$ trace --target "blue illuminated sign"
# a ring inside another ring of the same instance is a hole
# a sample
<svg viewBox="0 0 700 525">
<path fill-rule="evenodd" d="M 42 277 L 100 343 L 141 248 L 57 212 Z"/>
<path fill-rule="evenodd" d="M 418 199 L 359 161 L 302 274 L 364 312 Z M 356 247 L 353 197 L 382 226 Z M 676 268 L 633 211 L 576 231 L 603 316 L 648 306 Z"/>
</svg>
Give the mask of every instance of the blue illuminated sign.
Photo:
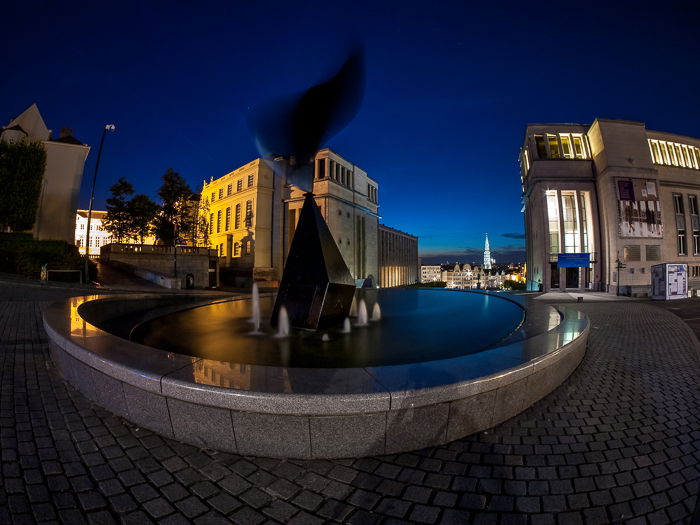
<svg viewBox="0 0 700 525">
<path fill-rule="evenodd" d="M 590 253 L 559 253 L 558 256 L 557 267 L 561 268 L 572 267 L 590 267 Z"/>
</svg>

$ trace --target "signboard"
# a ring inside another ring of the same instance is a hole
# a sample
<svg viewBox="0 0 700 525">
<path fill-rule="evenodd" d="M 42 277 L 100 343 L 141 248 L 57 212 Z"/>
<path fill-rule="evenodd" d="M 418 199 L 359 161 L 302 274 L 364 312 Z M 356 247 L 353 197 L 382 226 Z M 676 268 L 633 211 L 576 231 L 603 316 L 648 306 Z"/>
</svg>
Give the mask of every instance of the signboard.
<svg viewBox="0 0 700 525">
<path fill-rule="evenodd" d="M 634 194 L 634 189 L 632 181 L 628 180 L 619 180 L 618 183 L 619 197 L 621 201 L 635 201 Z"/>
<path fill-rule="evenodd" d="M 561 268 L 572 267 L 578 268 L 579 267 L 590 267 L 590 253 L 559 253 L 558 256 L 557 267 Z"/>
<path fill-rule="evenodd" d="M 687 297 L 687 265 L 679 263 L 665 263 L 652 266 L 652 298 L 664 300 L 678 299 Z"/>
</svg>

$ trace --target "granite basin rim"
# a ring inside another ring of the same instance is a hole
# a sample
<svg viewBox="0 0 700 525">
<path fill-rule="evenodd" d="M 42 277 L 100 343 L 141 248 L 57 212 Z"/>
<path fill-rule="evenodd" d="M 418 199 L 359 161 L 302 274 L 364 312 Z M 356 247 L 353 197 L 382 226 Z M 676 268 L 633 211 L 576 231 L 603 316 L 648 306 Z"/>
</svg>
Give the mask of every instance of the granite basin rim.
<svg viewBox="0 0 700 525">
<path fill-rule="evenodd" d="M 152 396 L 155 404 L 180 403 L 177 410 L 164 410 L 156 419 L 167 413 L 182 413 L 181 406 L 198 406 L 203 410 L 213 410 L 211 417 L 229 417 L 248 433 L 257 427 L 240 418 L 254 418 L 257 422 L 279 419 L 302 441 L 328 433 L 338 439 L 339 429 L 351 421 L 359 426 L 368 425 L 384 438 L 383 447 L 378 446 L 381 437 L 366 451 L 391 453 L 449 441 L 499 423 L 504 414 L 512 418 L 511 408 L 500 409 L 514 392 L 521 390 L 531 382 L 538 398 L 522 394 L 529 404 L 515 407 L 520 412 L 558 386 L 583 358 L 589 327 L 588 321 L 581 313 L 570 308 L 560 308 L 560 322 L 551 329 L 524 340 L 460 357 L 412 364 L 359 368 L 296 369 L 258 365 L 240 365 L 175 354 L 142 345 L 104 331 L 86 319 L 94 316 L 89 311 L 96 308 L 104 321 L 112 306 L 121 313 L 131 305 L 159 301 L 157 293 L 139 295 L 74 297 L 51 305 L 44 310 L 43 322 L 50 340 L 52 357 L 65 377 L 87 396 L 97 402 L 104 398 L 100 382 L 115 381 L 113 388 L 129 389 L 124 407 L 105 407 L 122 416 L 134 420 L 139 412 L 134 406 L 134 392 Z M 234 423 L 235 449 L 215 443 L 215 448 L 278 457 L 354 457 L 365 454 L 353 441 L 335 448 L 327 446 L 301 446 L 288 450 L 280 444 L 256 445 L 239 435 Z M 455 412 L 466 403 L 488 398 L 495 404 L 483 410 L 493 414 L 467 428 L 461 421 L 448 421 L 451 405 Z M 424 442 L 404 430 L 420 423 L 427 413 L 438 419 L 437 434 Z M 176 438 L 196 444 L 189 433 L 176 430 L 182 422 L 162 420 L 157 430 L 172 428 Z M 81 382 L 70 370 L 64 370 L 68 361 L 75 366 L 85 366 L 96 379 Z M 221 296 L 205 298 L 201 296 L 184 307 L 220 301 Z M 534 385 L 534 377 L 550 378 L 540 384 Z M 541 315 L 553 318 L 552 312 L 542 311 Z M 266 435 L 250 438 L 265 441 Z M 475 375 L 476 368 L 487 373 Z M 338 455 L 328 456 L 334 449 Z"/>
</svg>

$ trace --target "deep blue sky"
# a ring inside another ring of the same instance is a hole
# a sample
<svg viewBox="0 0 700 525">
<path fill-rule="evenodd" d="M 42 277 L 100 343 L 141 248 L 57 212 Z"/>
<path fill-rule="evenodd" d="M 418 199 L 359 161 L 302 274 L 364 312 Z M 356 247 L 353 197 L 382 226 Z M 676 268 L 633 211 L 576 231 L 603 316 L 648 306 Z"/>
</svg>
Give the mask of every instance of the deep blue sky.
<svg viewBox="0 0 700 525">
<path fill-rule="evenodd" d="M 700 137 L 700 10 L 693 4 L 654 3 L 654 10 L 636 5 L 609 7 L 588 2 L 522 2 L 515 8 L 503 3 L 405 2 L 231 2 L 225 7 L 212 3 L 121 2 L 4 4 L 0 24 L 4 42 L 0 56 L 0 125 L 36 102 L 49 128 L 73 127 L 77 138 L 93 146 L 85 168 L 80 206 L 86 207 L 101 131 L 105 123 L 114 123 L 118 129 L 107 138 L 99 173 L 95 207 L 103 210 L 108 187 L 123 175 L 141 192 L 154 196 L 167 167 L 180 172 L 198 192 L 203 179 L 216 178 L 258 157 L 245 123 L 246 108 L 281 95 L 302 90 L 328 77 L 342 61 L 340 53 L 348 39 L 364 40 L 367 66 L 364 100 L 357 117 L 326 145 L 363 168 L 380 183 L 381 222 L 420 237 L 420 253 L 450 260 L 478 260 L 487 230 L 496 260 L 516 259 L 524 246 L 517 156 L 527 122 L 590 122 L 597 117 L 645 121 L 649 128 Z"/>
</svg>

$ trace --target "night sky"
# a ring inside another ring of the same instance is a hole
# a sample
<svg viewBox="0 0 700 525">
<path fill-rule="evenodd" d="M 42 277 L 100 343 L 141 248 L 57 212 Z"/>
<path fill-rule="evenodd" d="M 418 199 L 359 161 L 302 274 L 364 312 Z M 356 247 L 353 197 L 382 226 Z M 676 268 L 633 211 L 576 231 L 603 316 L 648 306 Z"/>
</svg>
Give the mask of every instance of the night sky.
<svg viewBox="0 0 700 525">
<path fill-rule="evenodd" d="M 95 209 L 104 209 L 109 187 L 121 176 L 155 199 L 161 175 L 170 167 L 184 176 L 196 192 L 204 179 L 217 178 L 258 157 L 245 120 L 249 108 L 274 98 L 300 91 L 331 76 L 340 65 L 349 41 L 362 40 L 367 55 L 364 100 L 355 120 L 325 144 L 379 181 L 382 223 L 418 236 L 424 262 L 480 260 L 484 233 L 488 231 L 494 257 L 501 262 L 525 258 L 517 157 L 527 122 L 591 122 L 597 117 L 644 121 L 648 128 L 700 137 L 700 9 L 695 4 L 654 3 L 653 8 L 607 7 L 589 2 L 523 2 L 513 8 L 502 2 L 401 2 L 230 2 L 224 7 L 213 3 L 97 2 L 4 3 L 0 17 L 0 29 L 4 42 L 0 56 L 0 125 L 35 103 L 55 137 L 63 125 L 73 128 L 78 139 L 92 146 L 85 169 L 79 206 L 86 207 L 103 124 L 114 123 L 117 131 L 107 137 L 98 177 Z"/>
</svg>

